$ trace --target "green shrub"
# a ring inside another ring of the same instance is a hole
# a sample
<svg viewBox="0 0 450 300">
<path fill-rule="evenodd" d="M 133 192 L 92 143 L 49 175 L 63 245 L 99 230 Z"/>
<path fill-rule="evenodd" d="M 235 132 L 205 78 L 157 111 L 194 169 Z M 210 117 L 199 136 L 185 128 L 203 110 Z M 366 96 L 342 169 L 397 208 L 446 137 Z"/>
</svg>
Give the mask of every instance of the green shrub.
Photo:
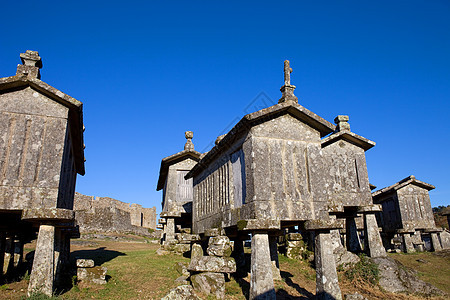
<svg viewBox="0 0 450 300">
<path fill-rule="evenodd" d="M 379 270 L 377 264 L 373 263 L 365 254 L 359 255 L 360 261 L 344 273 L 347 278 L 352 281 L 357 280 L 363 281 L 374 285 L 378 284 L 379 280 Z"/>
</svg>

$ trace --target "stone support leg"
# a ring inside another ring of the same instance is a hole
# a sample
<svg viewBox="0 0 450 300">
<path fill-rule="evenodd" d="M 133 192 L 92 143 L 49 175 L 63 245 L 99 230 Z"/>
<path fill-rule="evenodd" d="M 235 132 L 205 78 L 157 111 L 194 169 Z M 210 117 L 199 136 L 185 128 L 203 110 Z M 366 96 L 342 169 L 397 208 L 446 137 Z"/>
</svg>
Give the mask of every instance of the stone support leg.
<svg viewBox="0 0 450 300">
<path fill-rule="evenodd" d="M 369 257 L 383 257 L 387 256 L 385 249 L 383 245 L 381 237 L 376 219 L 375 213 L 364 213 L 364 219 L 365 249 Z"/>
<path fill-rule="evenodd" d="M 23 243 L 22 239 L 18 238 L 17 237 L 14 241 L 14 268 L 16 268 L 22 263 L 23 257 Z"/>
<path fill-rule="evenodd" d="M 5 243 L 4 266 L 3 264 L 3 274 L 8 275 L 11 273 L 14 267 L 14 237 L 7 237 Z"/>
<path fill-rule="evenodd" d="M 346 238 L 347 244 L 347 250 L 354 253 L 358 253 L 362 251 L 361 243 L 359 237 L 357 228 L 355 220 L 355 218 L 351 217 L 346 219 L 346 228 L 347 240 Z"/>
<path fill-rule="evenodd" d="M 430 234 L 431 236 L 432 245 L 435 252 L 436 251 L 441 251 L 442 249 L 438 235 L 439 234 L 434 232 Z"/>
<path fill-rule="evenodd" d="M 260 300 L 265 299 L 276 299 L 276 297 L 273 280 L 272 269 L 272 265 L 269 246 L 269 238 L 267 233 L 257 232 L 253 234 L 251 242 L 251 272 L 250 293 L 249 300 L 256 299 Z"/>
<path fill-rule="evenodd" d="M 0 232 L 0 278 L 3 274 L 3 271 L 5 259 L 5 255 L 6 237 L 6 233 L 4 232 Z"/>
<path fill-rule="evenodd" d="M 52 296 L 54 283 L 54 277 L 55 265 L 54 261 L 55 255 L 55 227 L 50 225 L 40 225 L 34 259 L 28 289 L 28 296 L 34 293 L 42 293 L 49 296 Z"/>
<path fill-rule="evenodd" d="M 232 254 L 232 257 L 235 259 L 238 272 L 243 271 L 245 267 L 246 262 L 245 261 L 245 257 L 243 240 L 239 239 L 235 239 L 234 242 L 234 246 Z M 247 273 L 247 270 L 244 272 Z"/>
<path fill-rule="evenodd" d="M 410 233 L 404 233 L 402 234 L 403 244 L 404 252 L 408 253 L 412 253 L 415 252 L 414 246 L 412 242 Z"/>
<path fill-rule="evenodd" d="M 315 254 L 316 276 L 316 295 L 317 299 L 326 300 L 342 300 L 341 290 L 340 290 L 336 268 L 335 258 L 333 252 L 330 233 L 326 232 L 316 232 L 315 239 Z"/>
<path fill-rule="evenodd" d="M 272 270 L 273 278 L 276 280 L 282 280 L 280 272 L 278 254 L 278 248 L 277 237 L 275 236 L 269 236 L 269 240 L 270 254 L 272 265 Z"/>
<path fill-rule="evenodd" d="M 165 227 L 166 228 L 165 235 L 165 241 L 174 240 L 175 238 L 175 222 L 174 218 L 168 218 L 166 219 L 167 223 Z"/>
<path fill-rule="evenodd" d="M 340 248 L 344 249 L 341 239 L 339 230 L 338 229 L 334 229 L 330 231 L 330 232 L 332 243 L 333 250 Z"/>
</svg>

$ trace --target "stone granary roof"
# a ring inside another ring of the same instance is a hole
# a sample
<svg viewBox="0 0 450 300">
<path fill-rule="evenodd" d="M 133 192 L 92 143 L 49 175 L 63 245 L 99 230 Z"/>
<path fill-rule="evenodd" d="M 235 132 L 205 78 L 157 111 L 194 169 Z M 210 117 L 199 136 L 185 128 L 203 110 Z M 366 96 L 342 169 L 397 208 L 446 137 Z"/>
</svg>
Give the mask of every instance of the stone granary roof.
<svg viewBox="0 0 450 300">
<path fill-rule="evenodd" d="M 268 121 L 283 115 L 288 114 L 307 124 L 316 129 L 320 132 L 320 136 L 323 137 L 335 131 L 335 126 L 321 117 L 295 102 L 293 101 L 285 101 L 267 108 L 246 115 L 212 148 L 186 176 L 186 178 L 193 177 L 205 168 L 205 166 L 216 158 L 230 145 L 237 139 L 250 130 L 251 127 Z"/>
<path fill-rule="evenodd" d="M 168 174 L 168 170 L 170 166 L 186 159 L 191 158 L 196 161 L 200 160 L 201 152 L 195 151 L 191 140 L 194 134 L 188 130 L 185 134 L 187 141 L 184 150 L 169 156 L 162 159 L 160 169 L 160 174 L 157 185 L 157 191 L 158 191 L 164 188 L 165 182 Z"/>
<path fill-rule="evenodd" d="M 414 175 L 411 175 L 407 177 L 396 183 L 392 185 L 379 190 L 372 193 L 372 196 L 375 198 L 380 195 L 388 192 L 392 192 L 410 184 L 413 184 L 423 188 L 429 191 L 435 189 L 435 186 L 432 185 L 421 181 L 417 180 Z"/>
<path fill-rule="evenodd" d="M 20 90 L 29 87 L 57 102 L 65 106 L 69 109 L 69 114 L 68 118 L 70 123 L 72 141 L 73 142 L 76 172 L 81 175 L 85 175 L 85 159 L 84 154 L 83 133 L 84 129 L 83 120 L 83 106 L 81 102 L 40 80 L 39 70 L 42 66 L 42 62 L 38 52 L 27 50 L 26 53 L 21 54 L 21 58 L 24 65 L 19 65 L 15 76 L 0 78 L 0 94 L 6 93 L 13 90 Z"/>
</svg>

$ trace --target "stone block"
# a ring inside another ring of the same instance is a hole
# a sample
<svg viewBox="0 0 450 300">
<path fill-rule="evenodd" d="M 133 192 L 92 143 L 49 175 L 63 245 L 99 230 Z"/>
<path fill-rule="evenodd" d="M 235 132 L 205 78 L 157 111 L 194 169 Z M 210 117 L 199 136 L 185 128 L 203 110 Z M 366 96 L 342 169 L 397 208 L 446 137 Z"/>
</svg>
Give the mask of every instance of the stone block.
<svg viewBox="0 0 450 300">
<path fill-rule="evenodd" d="M 216 237 L 211 237 L 209 240 L 209 245 L 207 249 L 207 251 L 208 255 L 221 257 L 223 256 L 227 257 L 231 256 L 232 251 L 229 238 L 226 236 L 214 236 Z"/>
<path fill-rule="evenodd" d="M 195 242 L 200 241 L 200 236 L 195 234 L 180 233 L 176 233 L 176 239 L 179 243 L 183 243 L 188 244 L 192 242 Z"/>
<path fill-rule="evenodd" d="M 190 244 L 176 244 L 175 246 L 174 244 L 173 251 L 176 253 L 180 253 L 182 254 L 186 252 L 190 251 Z"/>
<path fill-rule="evenodd" d="M 295 248 L 304 248 L 306 247 L 304 241 L 288 241 L 290 240 L 286 241 L 286 247 Z"/>
<path fill-rule="evenodd" d="M 225 235 L 225 233 L 223 229 L 217 228 L 209 228 L 211 229 L 206 229 L 204 233 L 205 237 L 212 237 L 216 236 Z"/>
<path fill-rule="evenodd" d="M 202 273 L 191 276 L 191 282 L 195 290 L 200 292 L 206 295 L 214 295 L 218 299 L 225 299 L 225 279 L 223 273 L 217 273 L 205 272 L 207 273 Z"/>
<path fill-rule="evenodd" d="M 203 255 L 203 249 L 200 244 L 193 244 L 191 248 L 191 258 L 198 257 L 202 257 Z"/>
<path fill-rule="evenodd" d="M 90 259 L 77 259 L 76 262 L 76 266 L 80 268 L 91 268 L 95 266 L 94 260 Z"/>
<path fill-rule="evenodd" d="M 107 283 L 106 278 L 107 268 L 98 266 L 97 267 L 89 268 L 78 268 L 77 271 L 77 279 L 82 282 L 84 283 L 91 284 L 98 284 L 102 285 Z"/>
<path fill-rule="evenodd" d="M 163 300 L 198 300 L 201 298 L 198 298 L 195 294 L 192 286 L 188 285 L 181 285 L 171 290 L 167 295 L 160 299 Z"/>
<path fill-rule="evenodd" d="M 236 272 L 236 263 L 234 259 L 229 257 L 201 256 L 203 257 L 198 257 L 192 258 L 190 263 L 187 269 L 192 272 L 204 272 L 227 273 L 232 273 Z"/>
<path fill-rule="evenodd" d="M 175 268 L 177 272 L 181 275 L 188 276 L 190 275 L 189 271 L 187 269 L 187 263 L 178 262 L 175 264 Z"/>
<path fill-rule="evenodd" d="M 299 233 L 288 233 L 286 236 L 286 240 L 291 241 L 302 241 L 303 239 L 302 235 Z"/>
</svg>

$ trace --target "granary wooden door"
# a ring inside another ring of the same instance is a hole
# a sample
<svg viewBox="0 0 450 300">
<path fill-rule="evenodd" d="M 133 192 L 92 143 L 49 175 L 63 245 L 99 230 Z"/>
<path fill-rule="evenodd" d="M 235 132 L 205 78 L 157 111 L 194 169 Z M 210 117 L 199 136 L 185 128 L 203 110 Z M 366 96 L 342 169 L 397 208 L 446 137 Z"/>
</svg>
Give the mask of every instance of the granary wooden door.
<svg viewBox="0 0 450 300">
<path fill-rule="evenodd" d="M 245 202 L 246 191 L 245 172 L 245 167 L 244 154 L 242 149 L 234 153 L 233 153 L 231 158 L 233 175 L 234 195 L 234 203 L 235 207 L 241 207 Z"/>
<path fill-rule="evenodd" d="M 177 189 L 176 200 L 179 201 L 192 201 L 193 199 L 193 179 L 191 178 L 187 180 L 184 179 L 185 175 L 190 171 L 182 170 L 177 170 Z"/>
</svg>

